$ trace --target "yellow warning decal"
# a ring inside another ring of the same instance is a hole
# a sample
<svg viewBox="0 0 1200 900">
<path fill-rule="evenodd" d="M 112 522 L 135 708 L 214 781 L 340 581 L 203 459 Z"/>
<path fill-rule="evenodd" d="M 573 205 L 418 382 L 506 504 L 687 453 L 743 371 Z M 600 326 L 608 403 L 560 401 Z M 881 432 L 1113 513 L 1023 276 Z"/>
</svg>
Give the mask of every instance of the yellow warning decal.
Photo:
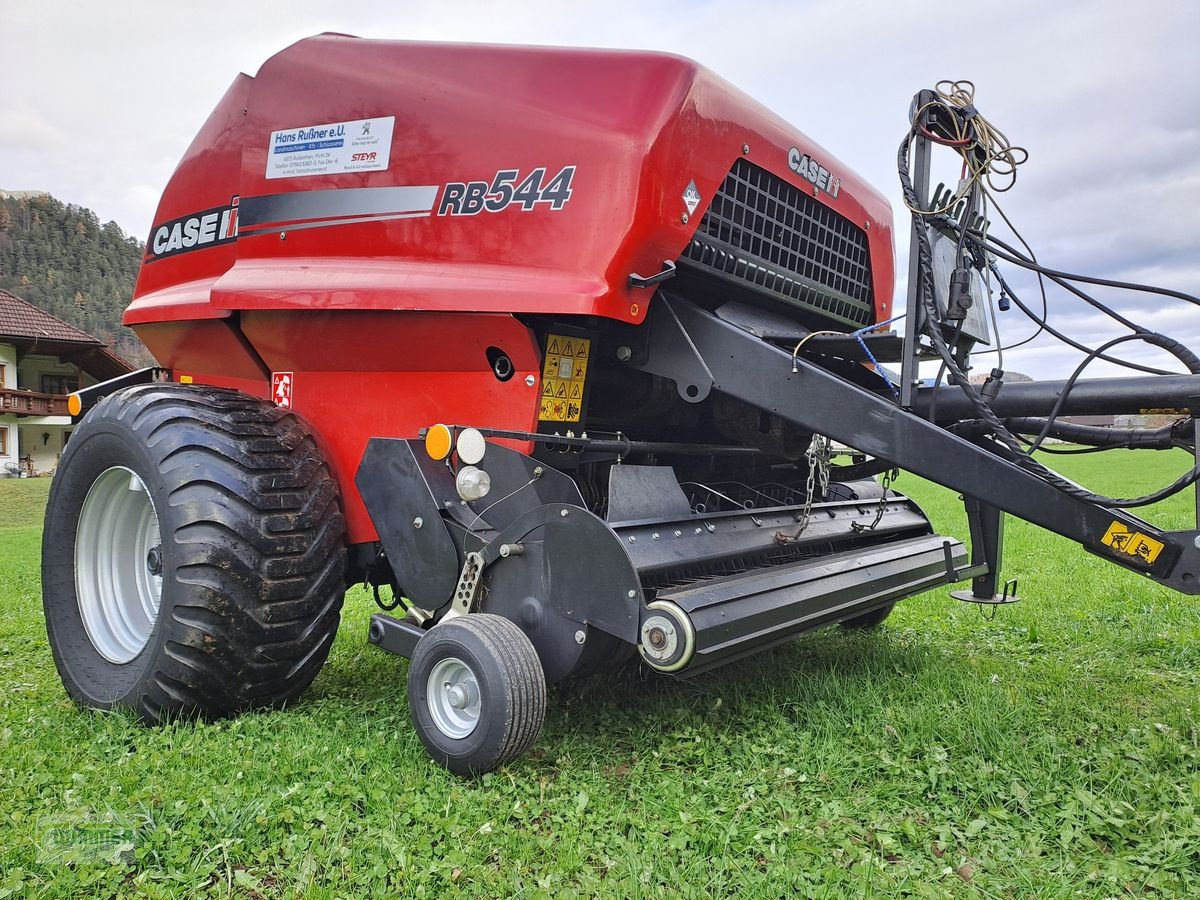
<svg viewBox="0 0 1200 900">
<path fill-rule="evenodd" d="M 542 392 L 538 417 L 540 421 L 555 422 L 580 422 L 582 413 L 582 403 L 590 354 L 590 339 L 549 334 L 546 340 L 546 354 L 544 362 Z"/>
<path fill-rule="evenodd" d="M 1163 542 L 1136 531 L 1132 531 L 1129 527 L 1118 521 L 1114 521 L 1110 526 L 1100 542 L 1108 547 L 1115 553 L 1132 555 L 1147 565 L 1152 565 L 1165 547 Z"/>
</svg>

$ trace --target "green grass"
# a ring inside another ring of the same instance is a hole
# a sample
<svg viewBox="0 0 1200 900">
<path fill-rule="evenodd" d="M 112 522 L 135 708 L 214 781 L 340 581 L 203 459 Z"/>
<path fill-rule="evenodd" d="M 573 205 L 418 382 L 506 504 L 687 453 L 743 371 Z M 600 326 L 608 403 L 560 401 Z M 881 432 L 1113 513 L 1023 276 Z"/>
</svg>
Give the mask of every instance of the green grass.
<svg viewBox="0 0 1200 900">
<path fill-rule="evenodd" d="M 41 528 L 46 501 L 51 482 L 51 478 L 21 479 L 4 478 L 0 480 L 0 529 L 27 528 Z"/>
<path fill-rule="evenodd" d="M 0 482 L 0 508 L 10 527 L 0 532 L 0 893 L 62 895 L 371 896 L 855 896 L 1106 897 L 1124 895 L 1200 896 L 1200 609 L 1194 599 L 1174 594 L 1032 526 L 1009 521 L 1006 575 L 1019 577 L 1023 601 L 989 619 L 940 590 L 902 603 L 883 629 L 868 635 L 826 631 L 687 682 L 643 681 L 633 672 L 555 691 L 545 730 L 532 754 L 477 782 L 453 778 L 425 758 L 409 722 L 404 690 L 405 663 L 365 645 L 369 598 L 352 591 L 332 658 L 304 700 L 294 708 L 217 723 L 142 729 L 123 714 L 82 714 L 65 698 L 45 640 L 37 578 L 43 480 Z M 1164 483 L 1188 463 L 1183 454 L 1117 453 L 1053 460 L 1070 476 L 1097 488 L 1126 493 Z M 37 841 L 49 823 L 103 827 L 107 821 L 137 828 L 132 863 L 62 865 L 38 856 Z M 956 497 L 907 475 L 896 485 L 921 500 L 940 529 L 965 533 Z M 1191 492 L 1163 505 L 1150 516 L 1170 528 L 1189 526 Z"/>
</svg>

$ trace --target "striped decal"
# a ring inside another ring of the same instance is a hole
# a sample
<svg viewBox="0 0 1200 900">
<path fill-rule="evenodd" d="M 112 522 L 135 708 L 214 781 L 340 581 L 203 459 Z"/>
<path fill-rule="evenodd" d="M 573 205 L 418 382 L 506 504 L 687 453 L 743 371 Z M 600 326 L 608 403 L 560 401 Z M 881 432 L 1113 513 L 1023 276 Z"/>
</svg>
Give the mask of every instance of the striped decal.
<svg viewBox="0 0 1200 900">
<path fill-rule="evenodd" d="M 389 187 L 332 189 L 283 193 L 239 198 L 235 197 L 228 206 L 203 211 L 164 222 L 155 227 L 148 242 L 145 260 L 149 262 L 234 241 L 240 236 L 248 236 L 274 229 L 300 230 L 368 222 L 413 218 L 431 217 L 440 186 L 393 186 Z"/>
<path fill-rule="evenodd" d="M 293 230 L 299 225 L 315 227 L 390 218 L 431 216 L 439 186 L 394 186 L 390 187 L 334 189 L 274 194 L 241 198 L 239 212 L 239 234 L 285 226 Z"/>
</svg>

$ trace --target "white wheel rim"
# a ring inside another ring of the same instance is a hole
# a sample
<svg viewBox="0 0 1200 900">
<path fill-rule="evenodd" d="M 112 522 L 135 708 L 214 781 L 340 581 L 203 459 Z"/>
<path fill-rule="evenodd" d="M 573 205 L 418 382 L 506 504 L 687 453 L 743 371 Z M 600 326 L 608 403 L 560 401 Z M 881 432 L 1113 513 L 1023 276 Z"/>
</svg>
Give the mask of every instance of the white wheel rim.
<svg viewBox="0 0 1200 900">
<path fill-rule="evenodd" d="M 75 541 L 75 584 L 79 610 L 87 634 L 96 651 L 109 662 L 122 665 L 134 659 L 148 643 L 158 614 L 162 591 L 160 530 L 154 505 L 141 478 L 128 468 L 117 466 L 105 470 L 91 486 L 80 511 Z M 157 557 L 157 572 L 151 569 Z"/>
<path fill-rule="evenodd" d="M 478 681 L 473 671 L 461 660 L 455 657 L 447 657 L 435 664 L 428 677 L 426 695 L 429 713 L 438 730 L 447 737 L 461 740 L 472 734 L 479 722 L 481 711 L 481 701 Z"/>
</svg>

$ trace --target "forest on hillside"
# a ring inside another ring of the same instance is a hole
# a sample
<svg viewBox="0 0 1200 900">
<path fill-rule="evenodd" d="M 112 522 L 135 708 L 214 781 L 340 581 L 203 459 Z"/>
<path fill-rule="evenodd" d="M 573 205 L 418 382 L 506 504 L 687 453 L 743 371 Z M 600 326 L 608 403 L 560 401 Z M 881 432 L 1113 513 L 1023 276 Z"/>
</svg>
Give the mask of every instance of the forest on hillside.
<svg viewBox="0 0 1200 900">
<path fill-rule="evenodd" d="M 131 330 L 121 325 L 122 314 L 130 300 L 144 249 L 142 241 L 125 234 L 115 222 L 101 223 L 93 210 L 72 204 L 65 204 L 47 195 L 0 198 L 0 287 L 108 343 L 113 350 L 136 367 L 153 364 L 149 353 Z"/>
</svg>

